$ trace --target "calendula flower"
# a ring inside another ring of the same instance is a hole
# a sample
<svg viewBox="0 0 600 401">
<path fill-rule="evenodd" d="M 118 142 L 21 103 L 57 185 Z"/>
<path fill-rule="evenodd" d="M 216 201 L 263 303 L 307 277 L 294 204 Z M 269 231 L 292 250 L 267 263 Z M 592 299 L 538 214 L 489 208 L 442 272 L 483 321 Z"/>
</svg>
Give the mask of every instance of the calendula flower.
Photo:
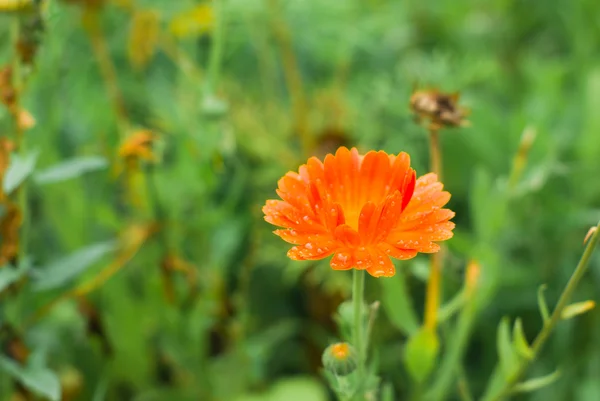
<svg viewBox="0 0 600 401">
<path fill-rule="evenodd" d="M 366 269 L 373 277 L 394 276 L 395 268 L 390 258 L 409 259 L 420 253 L 435 253 L 441 248 L 436 242 L 452 238 L 454 225 L 450 220 L 454 215 L 453 211 L 441 208 L 450 200 L 450 194 L 442 190 L 443 186 L 432 173 L 416 178 L 416 173 L 410 166 L 410 158 L 408 154 L 389 155 L 382 151 L 371 151 L 363 156 L 354 148 L 350 150 L 341 146 L 334 155 L 328 154 L 322 162 L 314 156 L 301 166 L 298 173 L 289 172 L 279 180 L 277 192 L 282 200 L 268 200 L 263 208 L 266 221 L 274 225 L 284 227 L 273 232 L 294 246 L 287 252 L 290 258 L 296 260 L 317 260 L 333 255 L 329 265 L 335 270 Z"/>
</svg>

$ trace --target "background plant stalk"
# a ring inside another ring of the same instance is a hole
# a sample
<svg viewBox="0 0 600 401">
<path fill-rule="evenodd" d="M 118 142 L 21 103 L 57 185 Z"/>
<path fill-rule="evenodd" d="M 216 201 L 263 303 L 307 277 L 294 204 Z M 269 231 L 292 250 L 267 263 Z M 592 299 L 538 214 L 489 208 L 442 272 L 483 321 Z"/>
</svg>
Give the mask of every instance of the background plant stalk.
<svg viewBox="0 0 600 401">
<path fill-rule="evenodd" d="M 440 289 L 441 271 L 443 260 L 443 248 L 440 251 L 431 255 L 431 265 L 429 278 L 426 295 L 425 316 L 425 327 L 434 331 L 437 326 L 437 316 L 440 300 Z M 430 170 L 436 174 L 439 180 L 443 179 L 441 170 L 442 162 L 441 152 L 439 142 L 439 131 L 434 128 L 429 128 L 429 135 L 430 163 Z"/>
</svg>

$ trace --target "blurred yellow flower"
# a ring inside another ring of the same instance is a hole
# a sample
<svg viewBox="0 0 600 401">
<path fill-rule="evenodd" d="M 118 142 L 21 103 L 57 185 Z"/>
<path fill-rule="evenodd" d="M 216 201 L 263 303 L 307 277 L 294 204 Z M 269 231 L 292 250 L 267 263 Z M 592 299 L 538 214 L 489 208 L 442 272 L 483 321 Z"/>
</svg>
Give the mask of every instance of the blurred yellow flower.
<svg viewBox="0 0 600 401">
<path fill-rule="evenodd" d="M 127 138 L 119 148 L 119 156 L 125 159 L 136 159 L 150 161 L 156 161 L 156 157 L 152 150 L 152 143 L 156 140 L 156 135 L 150 130 L 143 129 L 135 132 Z"/>
<path fill-rule="evenodd" d="M 135 12 L 132 19 L 129 37 L 128 50 L 129 59 L 132 66 L 138 70 L 144 69 L 155 53 L 160 31 L 160 16 L 155 10 L 141 10 Z"/>
<path fill-rule="evenodd" d="M 20 130 L 24 131 L 32 128 L 35 126 L 36 122 L 35 118 L 32 116 L 30 112 L 25 109 L 22 109 L 18 112 L 17 117 L 17 122 Z"/>
<path fill-rule="evenodd" d="M 33 0 L 0 0 L 0 12 L 9 12 L 24 11 L 30 9 L 33 5 Z"/>
<path fill-rule="evenodd" d="M 198 36 L 209 32 L 212 30 L 214 23 L 214 15 L 212 5 L 205 3 L 199 5 L 192 9 L 179 14 L 170 22 L 170 30 L 173 35 L 179 38 L 183 38 L 193 36 Z"/>
</svg>

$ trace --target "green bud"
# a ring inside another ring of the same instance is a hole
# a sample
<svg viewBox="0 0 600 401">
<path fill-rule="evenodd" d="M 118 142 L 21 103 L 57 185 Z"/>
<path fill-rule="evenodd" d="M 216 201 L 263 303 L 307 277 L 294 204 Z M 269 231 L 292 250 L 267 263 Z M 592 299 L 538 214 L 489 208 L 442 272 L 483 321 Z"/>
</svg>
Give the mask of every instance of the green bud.
<svg viewBox="0 0 600 401">
<path fill-rule="evenodd" d="M 351 373 L 356 369 L 358 361 L 357 353 L 353 346 L 345 342 L 333 344 L 326 348 L 322 356 L 322 362 L 325 368 L 332 373 L 338 376 L 345 376 Z"/>
</svg>

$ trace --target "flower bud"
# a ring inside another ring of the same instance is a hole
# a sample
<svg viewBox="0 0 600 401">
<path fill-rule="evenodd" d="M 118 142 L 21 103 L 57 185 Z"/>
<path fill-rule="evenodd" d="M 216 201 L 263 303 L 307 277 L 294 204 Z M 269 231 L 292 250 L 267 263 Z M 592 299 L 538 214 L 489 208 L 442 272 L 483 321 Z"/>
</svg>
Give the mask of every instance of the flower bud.
<svg viewBox="0 0 600 401">
<path fill-rule="evenodd" d="M 323 354 L 322 359 L 323 364 L 326 369 L 336 375 L 341 376 L 345 376 L 353 372 L 357 368 L 358 359 L 356 350 L 349 344 L 345 342 L 333 344 L 326 348 Z"/>
</svg>

